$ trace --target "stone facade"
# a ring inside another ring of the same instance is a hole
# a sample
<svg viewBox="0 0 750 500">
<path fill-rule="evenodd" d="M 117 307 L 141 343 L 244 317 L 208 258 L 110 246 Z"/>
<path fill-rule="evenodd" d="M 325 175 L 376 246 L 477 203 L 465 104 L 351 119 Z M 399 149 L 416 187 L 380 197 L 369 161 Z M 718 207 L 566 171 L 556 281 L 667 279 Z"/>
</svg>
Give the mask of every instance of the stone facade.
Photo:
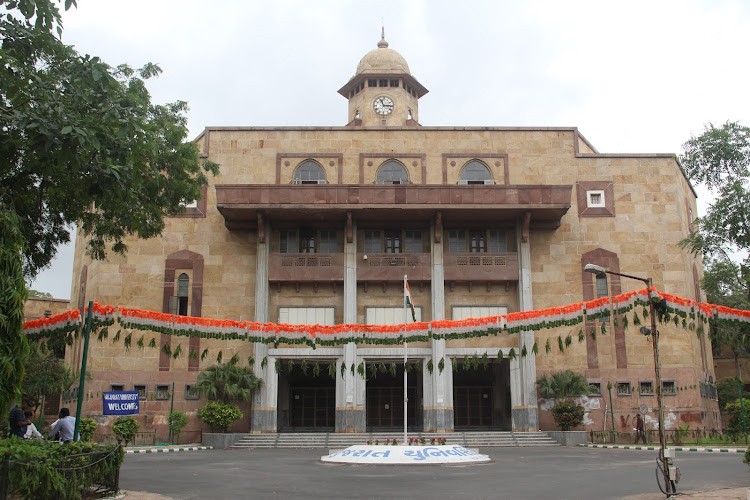
<svg viewBox="0 0 750 500">
<path fill-rule="evenodd" d="M 211 180 L 203 198 L 181 216 L 168 219 L 162 237 L 128 243 L 127 257 L 110 254 L 106 261 L 91 261 L 84 253 L 85 238 L 77 238 L 72 304 L 82 305 L 88 300 L 167 312 L 182 303 L 190 316 L 281 322 L 325 312 L 330 323 L 367 323 L 368 315 L 403 307 L 403 275 L 408 275 L 415 304 L 424 320 L 464 318 L 474 308 L 514 311 L 565 305 L 596 297 L 596 277 L 582 271 L 587 262 L 651 278 L 658 289 L 700 301 L 701 262 L 678 246 L 696 209 L 696 195 L 673 155 L 601 154 L 575 128 L 485 127 L 431 127 L 418 124 L 418 98 L 427 92 L 385 44 L 360 61 L 359 72 L 340 91 L 350 102 L 346 127 L 208 127 L 195 139 L 203 158 L 219 163 L 222 173 Z M 603 397 L 587 397 L 587 429 L 603 429 L 607 383 L 654 381 L 653 354 L 650 343 L 634 329 L 610 328 L 608 335 L 573 343 L 569 350 L 497 362 L 498 353 L 539 344 L 578 332 L 578 328 L 409 345 L 409 359 L 423 361 L 421 373 L 412 372 L 417 419 L 410 426 L 445 433 L 459 427 L 525 430 L 554 429 L 546 401 L 537 402 L 536 377 L 562 369 L 574 369 L 602 387 Z M 255 370 L 265 383 L 252 403 L 252 416 L 234 426 L 236 431 L 274 432 L 292 426 L 297 411 L 301 428 L 333 428 L 340 432 L 362 431 L 370 427 L 396 427 L 390 401 L 397 402 L 398 376 L 386 384 L 348 372 L 335 377 L 335 383 L 307 382 L 292 370 L 279 372 L 275 361 L 403 366 L 403 347 L 350 346 L 316 349 L 179 338 L 170 342 L 199 353 L 208 349 L 208 358 L 171 357 L 158 349 L 126 349 L 113 342 L 93 343 L 89 363 L 93 376 L 85 408 L 88 413 L 100 412 L 101 392 L 119 384 L 130 390 L 136 384 L 175 386 L 175 408 L 194 414 L 202 401 L 184 400 L 185 389 L 221 350 L 256 359 Z M 662 377 L 680 390 L 665 399 L 671 426 L 683 422 L 706 429 L 719 427 L 717 401 L 700 395 L 699 384 L 714 376 L 710 345 L 704 337 L 666 326 L 662 332 Z M 655 397 L 636 392 L 612 399 L 621 430 L 630 431 L 633 415 L 645 403 L 654 418 Z M 163 433 L 168 402 L 147 400 L 143 419 Z M 611 294 L 642 288 L 642 283 L 611 275 L 607 285 Z M 493 359 L 487 370 L 462 371 L 462 360 L 475 354 Z M 391 96 L 392 109 L 386 113 L 371 102 L 382 95 Z M 426 368 L 428 360 L 451 359 L 442 370 Z M 69 360 L 80 361 L 79 344 L 69 349 Z M 171 341 L 168 336 L 153 334 L 157 347 Z M 331 413 L 315 421 L 315 409 Z M 296 397 L 313 401 L 311 410 Z M 187 284 L 180 297 L 180 276 Z"/>
</svg>

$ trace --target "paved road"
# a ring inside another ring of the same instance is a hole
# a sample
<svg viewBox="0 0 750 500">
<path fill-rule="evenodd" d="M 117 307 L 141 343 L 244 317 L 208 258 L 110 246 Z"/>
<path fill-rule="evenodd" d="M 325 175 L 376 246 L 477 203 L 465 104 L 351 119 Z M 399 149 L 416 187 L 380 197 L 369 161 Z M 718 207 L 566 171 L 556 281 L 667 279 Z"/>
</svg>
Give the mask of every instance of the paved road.
<svg viewBox="0 0 750 500">
<path fill-rule="evenodd" d="M 624 498 L 637 499 L 665 498 L 658 491 L 655 480 L 655 452 L 649 451 L 555 447 L 551 448 L 486 448 L 479 450 L 493 459 L 491 464 L 468 466 L 378 466 L 322 464 L 319 460 L 326 450 L 214 450 L 165 454 L 127 455 L 121 474 L 121 488 L 130 491 L 128 498 L 160 498 L 135 492 L 148 492 L 181 500 L 199 499 L 270 498 L 448 498 L 481 499 L 489 498 L 580 499 Z M 683 475 L 677 491 L 703 497 L 702 492 L 725 490 L 728 495 L 714 498 L 745 498 L 745 491 L 750 488 L 750 468 L 742 462 L 743 454 L 677 453 L 676 462 Z"/>
</svg>

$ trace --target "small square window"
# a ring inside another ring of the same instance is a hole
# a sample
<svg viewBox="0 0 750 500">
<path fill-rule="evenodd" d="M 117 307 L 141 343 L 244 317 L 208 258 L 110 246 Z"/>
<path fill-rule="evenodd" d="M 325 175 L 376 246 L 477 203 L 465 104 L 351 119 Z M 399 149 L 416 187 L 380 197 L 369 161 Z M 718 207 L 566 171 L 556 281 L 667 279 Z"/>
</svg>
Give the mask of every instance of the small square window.
<svg viewBox="0 0 750 500">
<path fill-rule="evenodd" d="M 589 394 L 590 396 L 599 397 L 601 396 L 601 383 L 599 382 L 589 382 Z"/>
<path fill-rule="evenodd" d="M 376 87 L 377 85 L 377 80 L 375 79 L 368 79 L 368 87 Z"/>
<path fill-rule="evenodd" d="M 630 382 L 618 382 L 616 385 L 617 395 L 620 396 L 630 396 L 631 394 L 631 387 Z"/>
<path fill-rule="evenodd" d="M 147 386 L 145 385 L 134 385 L 133 390 L 138 392 L 139 394 L 139 400 L 143 400 L 147 399 Z"/>
<path fill-rule="evenodd" d="M 379 82 L 379 86 L 382 87 L 388 87 L 388 80 L 386 79 L 380 79 Z"/>
<path fill-rule="evenodd" d="M 155 395 L 155 399 L 158 400 L 166 400 L 170 398 L 170 390 L 168 385 L 157 385 L 156 388 Z"/>
<path fill-rule="evenodd" d="M 399 80 L 390 80 L 390 87 L 399 87 Z"/>
<path fill-rule="evenodd" d="M 639 384 L 639 391 L 641 395 L 654 395 L 654 386 L 652 381 L 640 381 Z"/>
<path fill-rule="evenodd" d="M 110 390 L 119 392 L 124 391 L 124 385 L 120 384 L 113 384 L 110 386 Z"/>
<path fill-rule="evenodd" d="M 200 390 L 196 386 L 192 385 L 186 385 L 185 387 L 184 400 L 196 400 L 200 399 Z"/>
<path fill-rule="evenodd" d="M 662 394 L 667 395 L 675 395 L 676 393 L 676 386 L 674 381 L 662 381 Z"/>
<path fill-rule="evenodd" d="M 587 207 L 592 208 L 605 207 L 605 195 L 604 190 L 590 190 L 586 192 L 587 198 Z"/>
</svg>

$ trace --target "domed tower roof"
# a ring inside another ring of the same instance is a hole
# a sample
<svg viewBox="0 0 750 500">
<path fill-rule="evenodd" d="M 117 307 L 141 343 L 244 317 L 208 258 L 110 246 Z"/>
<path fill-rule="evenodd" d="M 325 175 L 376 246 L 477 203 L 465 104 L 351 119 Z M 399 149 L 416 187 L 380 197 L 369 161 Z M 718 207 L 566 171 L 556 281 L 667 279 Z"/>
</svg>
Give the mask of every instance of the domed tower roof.
<svg viewBox="0 0 750 500">
<path fill-rule="evenodd" d="M 382 33 L 376 49 L 370 51 L 360 60 L 355 74 L 410 74 L 409 66 L 404 58 L 396 51 L 389 48 L 389 44 L 384 38 L 384 33 Z"/>
</svg>

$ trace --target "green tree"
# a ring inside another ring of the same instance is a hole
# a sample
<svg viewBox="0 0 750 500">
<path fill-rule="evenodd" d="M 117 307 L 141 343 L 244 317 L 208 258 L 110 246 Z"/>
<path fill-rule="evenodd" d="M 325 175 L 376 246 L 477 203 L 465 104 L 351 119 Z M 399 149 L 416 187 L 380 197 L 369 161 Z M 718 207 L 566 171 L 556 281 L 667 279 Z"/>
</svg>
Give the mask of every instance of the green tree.
<svg viewBox="0 0 750 500">
<path fill-rule="evenodd" d="M 33 346 L 30 353 L 25 362 L 25 372 L 22 382 L 21 390 L 23 399 L 26 403 L 33 407 L 35 414 L 46 395 L 60 394 L 70 389 L 77 380 L 71 368 L 53 354 L 45 351 L 40 346 Z"/>
<path fill-rule="evenodd" d="M 589 394 L 590 388 L 588 383 L 583 375 L 574 372 L 570 370 L 564 370 L 540 377 L 537 382 L 541 393 L 543 397 L 551 398 L 564 399 Z"/>
<path fill-rule="evenodd" d="M 88 253 L 95 258 L 104 258 L 108 250 L 123 254 L 127 248 L 123 240 L 130 235 L 148 239 L 161 233 L 166 216 L 181 212 L 184 203 L 199 198 L 208 173 L 218 174 L 218 165 L 200 161 L 196 144 L 185 142 L 187 131 L 184 101 L 162 105 L 152 104 L 145 84 L 148 79 L 158 75 L 161 69 L 151 63 L 137 70 L 125 65 L 111 67 L 96 57 L 78 54 L 74 48 L 61 43 L 62 25 L 57 0 L 0 0 L 0 171 L 0 374 L 0 413 L 6 413 L 9 405 L 18 395 L 29 345 L 22 333 L 23 307 L 27 294 L 24 278 L 32 278 L 51 261 L 59 245 L 69 241 L 71 225 L 77 225 L 87 242 Z M 75 5 L 75 0 L 64 0 L 65 10 Z"/>
<path fill-rule="evenodd" d="M 707 268 L 702 284 L 709 302 L 742 309 L 750 309 L 750 256 L 740 260 L 739 254 L 750 251 L 750 128 L 730 121 L 719 127 L 709 124 L 699 136 L 693 136 L 683 146 L 684 154 L 680 156 L 681 165 L 692 182 L 705 185 L 715 198 L 715 202 L 709 206 L 706 215 L 695 220 L 690 235 L 680 244 L 697 254 L 703 254 L 707 260 Z M 747 356 L 750 345 L 750 329 L 745 325 L 739 325 L 724 321 L 711 320 L 710 335 L 715 350 L 720 351 L 723 347 L 730 348 L 735 358 L 736 373 L 739 378 L 739 358 Z"/>
<path fill-rule="evenodd" d="M 37 291 L 37 290 L 32 289 L 28 289 L 28 296 L 31 297 L 35 297 L 52 298 L 52 294 L 48 292 Z"/>
<path fill-rule="evenodd" d="M 23 322 L 23 308 L 27 293 L 22 270 L 22 258 L 23 240 L 19 229 L 18 218 L 13 212 L 3 211 L 0 204 L 0 375 L 0 414 L 5 418 L 13 402 L 20 400 L 20 389 L 25 369 L 24 363 L 29 353 L 29 343 L 22 330 Z"/>
<path fill-rule="evenodd" d="M 55 33 L 61 34 L 60 14 L 55 0 L 0 0 L 8 13 L 0 18 L 0 57 L 3 63 L 0 79 L 0 209 L 18 214 L 23 237 L 24 271 L 31 278 L 53 258 L 59 245 L 69 241 L 71 225 L 77 224 L 87 241 L 89 255 L 103 259 L 108 250 L 123 254 L 127 249 L 124 239 L 132 235 L 145 238 L 160 235 L 165 217 L 182 212 L 184 203 L 200 198 L 202 186 L 207 184 L 206 172 L 218 173 L 217 164 L 200 162 L 196 144 L 186 141 L 187 131 L 184 102 L 157 105 L 151 103 L 145 81 L 160 74 L 158 66 L 149 63 L 136 70 L 124 64 L 113 68 L 97 57 L 77 53 L 75 49 L 62 43 Z M 74 0 L 65 0 L 65 9 L 75 5 Z"/>
<path fill-rule="evenodd" d="M 262 381 L 256 377 L 250 368 L 238 366 L 236 357 L 232 359 L 227 363 L 212 365 L 198 375 L 196 386 L 211 400 L 216 400 L 224 402 L 241 401 L 246 401 L 250 400 L 254 392 L 261 387 Z"/>
</svg>

